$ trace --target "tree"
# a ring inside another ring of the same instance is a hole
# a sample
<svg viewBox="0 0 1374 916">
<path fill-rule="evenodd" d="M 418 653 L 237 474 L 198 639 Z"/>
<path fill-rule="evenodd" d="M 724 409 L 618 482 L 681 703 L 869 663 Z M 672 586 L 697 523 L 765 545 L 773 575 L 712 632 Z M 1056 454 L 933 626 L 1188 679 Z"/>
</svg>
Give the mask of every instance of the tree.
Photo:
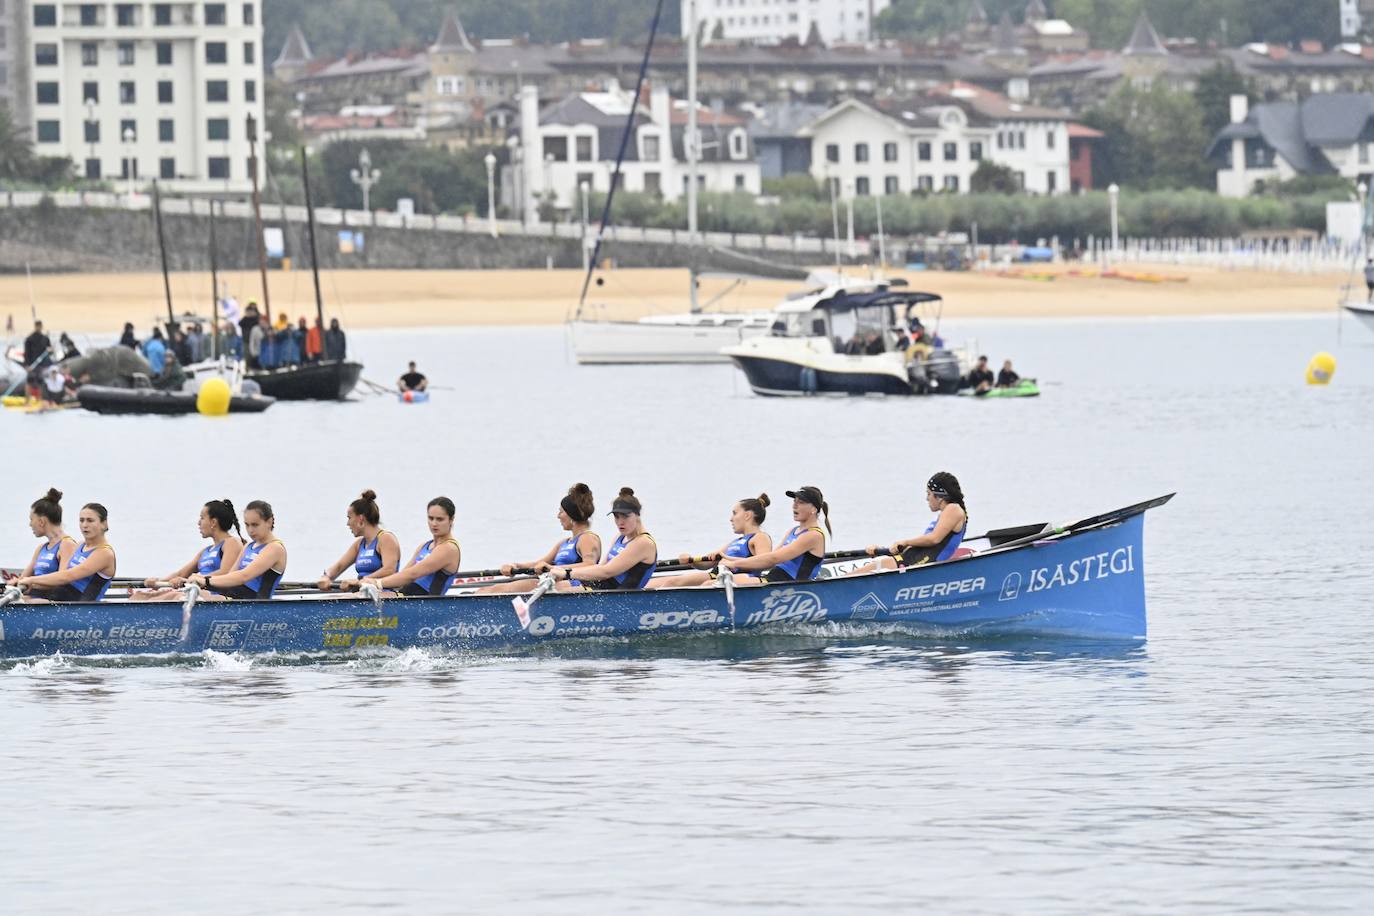
<svg viewBox="0 0 1374 916">
<path fill-rule="evenodd" d="M 1247 81 L 1228 63 L 1219 63 L 1199 75 L 1194 95 L 1201 109 L 1204 128 L 1209 136 L 1213 136 L 1230 122 L 1230 100 L 1233 95 L 1244 95 L 1251 104 L 1255 101 L 1255 94 Z"/>
<path fill-rule="evenodd" d="M 1008 194 L 1014 194 L 1021 190 L 1015 177 L 1014 171 L 1009 167 L 998 164 L 988 159 L 982 159 L 971 177 L 970 190 L 975 193 L 983 193 L 990 192 Z"/>
<path fill-rule="evenodd" d="M 1203 156 L 1211 136 L 1203 125 L 1201 106 L 1191 93 L 1172 91 L 1160 81 L 1146 90 L 1123 84 L 1101 106 L 1086 113 L 1082 121 L 1105 134 L 1094 155 L 1094 184 L 1100 187 L 1113 182 L 1138 189 L 1156 189 L 1211 186 L 1215 175 Z"/>
<path fill-rule="evenodd" d="M 779 197 L 783 199 L 802 198 L 828 201 L 828 192 L 823 184 L 807 174 L 792 174 L 776 178 L 765 178 L 762 182 L 762 192 L 766 195 Z"/>
<path fill-rule="evenodd" d="M 7 105 L 0 103 L 0 177 L 12 180 L 27 178 L 33 162 L 33 152 L 27 131 L 19 127 L 13 119 Z"/>
</svg>

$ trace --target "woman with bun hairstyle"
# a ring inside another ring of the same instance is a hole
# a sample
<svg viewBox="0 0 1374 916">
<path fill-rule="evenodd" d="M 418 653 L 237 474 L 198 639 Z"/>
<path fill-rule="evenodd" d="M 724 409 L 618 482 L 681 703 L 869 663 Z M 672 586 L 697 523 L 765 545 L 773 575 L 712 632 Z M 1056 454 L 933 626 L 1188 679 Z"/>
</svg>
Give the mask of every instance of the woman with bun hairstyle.
<svg viewBox="0 0 1374 916">
<path fill-rule="evenodd" d="M 438 496 L 427 504 L 427 522 L 432 538 L 417 549 L 406 567 L 389 575 L 364 577 L 361 581 L 385 589 L 397 590 L 400 594 L 408 596 L 437 596 L 446 594 L 456 577 L 461 559 L 461 549 L 457 540 L 451 537 L 456 508 L 453 502 L 445 496 Z"/>
<path fill-rule="evenodd" d="M 61 602 L 89 602 L 101 600 L 115 575 L 116 561 L 114 550 L 105 539 L 108 528 L 108 512 L 102 504 L 88 503 L 80 510 L 78 524 L 84 542 L 73 551 L 67 563 L 59 570 L 40 575 L 21 577 L 16 584 L 29 590 L 30 600 Z"/>
<path fill-rule="evenodd" d="M 785 494 L 793 499 L 793 518 L 796 523 L 778 547 L 770 551 L 743 558 L 727 557 L 720 562 L 735 572 L 756 574 L 734 577 L 736 585 L 805 581 L 817 578 L 824 558 L 827 536 L 831 529 L 828 505 L 818 487 L 804 486 Z M 820 515 L 824 515 L 825 530 L 819 527 Z"/>
<path fill-rule="evenodd" d="M 936 514 L 922 534 L 896 541 L 887 548 L 889 555 L 880 557 L 874 562 L 854 570 L 849 575 L 917 566 L 951 559 L 966 535 L 968 518 L 964 495 L 958 480 L 951 472 L 939 471 L 932 475 L 926 485 L 925 497 L 928 508 Z M 867 549 L 869 556 L 875 556 L 880 548 L 871 544 Z"/>
<path fill-rule="evenodd" d="M 346 515 L 346 525 L 354 537 L 354 541 L 336 563 L 325 569 L 318 583 L 319 589 L 327 591 L 333 587 L 335 579 L 350 566 L 354 567 L 358 578 L 339 582 L 339 587 L 347 592 L 357 590 L 360 580 L 368 577 L 383 578 L 393 574 L 399 570 L 401 550 L 398 537 L 380 527 L 380 512 L 374 490 L 367 489 L 349 504 Z"/>
<path fill-rule="evenodd" d="M 45 575 L 64 568 L 77 548 L 76 541 L 62 531 L 61 491 L 51 487 L 45 495 L 32 503 L 29 524 L 34 537 L 44 540 L 37 547 L 31 560 L 22 572 L 21 577 Z"/>
<path fill-rule="evenodd" d="M 756 498 L 748 498 L 738 501 L 732 509 L 730 521 L 735 537 L 716 551 L 699 556 L 679 555 L 679 563 L 711 569 L 652 579 L 645 587 L 650 589 L 706 585 L 715 578 L 715 566 L 724 558 L 742 558 L 772 551 L 772 542 L 770 536 L 759 528 L 766 517 L 766 509 L 771 504 L 767 494 L 761 494 Z"/>
<path fill-rule="evenodd" d="M 601 554 L 601 541 L 598 535 L 590 529 L 590 519 L 595 510 L 592 491 L 586 483 L 575 483 L 561 500 L 556 517 L 568 536 L 555 543 L 539 560 L 506 564 L 500 568 L 502 576 L 511 576 L 517 568 L 533 569 L 538 573 L 544 573 L 554 566 L 572 566 L 599 563 Z M 479 594 L 524 592 L 532 590 L 536 584 L 534 580 L 525 579 L 512 582 L 496 584 L 477 590 Z"/>
<path fill-rule="evenodd" d="M 202 538 L 209 538 L 211 542 L 182 567 L 166 577 L 145 579 L 146 589 L 134 591 L 129 596 L 132 601 L 150 601 L 179 600 L 182 596 L 179 590 L 186 583 L 189 576 L 195 573 L 207 576 L 234 569 L 244 548 L 238 519 L 231 501 L 226 499 L 208 501 L 202 508 L 198 522 L 198 530 Z M 158 588 L 158 582 L 165 582 L 169 587 Z"/>
<path fill-rule="evenodd" d="M 605 563 L 565 565 L 556 564 L 548 570 L 563 591 L 575 587 L 577 583 L 589 590 L 634 590 L 644 588 L 652 575 L 657 561 L 657 544 L 643 526 L 641 517 L 642 505 L 630 487 L 623 487 L 613 502 L 610 514 L 614 517 L 619 534 L 606 556 Z"/>
<path fill-rule="evenodd" d="M 270 600 L 285 572 L 287 561 L 287 553 L 284 543 L 275 536 L 275 518 L 271 505 L 264 500 L 254 500 L 246 505 L 243 518 L 243 526 L 251 540 L 244 547 L 231 571 L 219 571 L 208 574 L 197 572 L 188 577 L 188 580 L 216 594 L 203 599 L 224 598 L 247 600 Z"/>
</svg>

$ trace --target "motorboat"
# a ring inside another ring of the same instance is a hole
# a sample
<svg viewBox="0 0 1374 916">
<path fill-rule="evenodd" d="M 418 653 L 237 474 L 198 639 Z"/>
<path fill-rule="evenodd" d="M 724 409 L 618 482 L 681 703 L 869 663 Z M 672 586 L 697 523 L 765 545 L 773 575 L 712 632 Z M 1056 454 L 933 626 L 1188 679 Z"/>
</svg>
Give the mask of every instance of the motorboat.
<svg viewBox="0 0 1374 916">
<path fill-rule="evenodd" d="M 1345 311 L 1354 317 L 1369 330 L 1374 331 L 1374 302 L 1354 299 L 1346 299 L 1342 304 Z"/>
</svg>

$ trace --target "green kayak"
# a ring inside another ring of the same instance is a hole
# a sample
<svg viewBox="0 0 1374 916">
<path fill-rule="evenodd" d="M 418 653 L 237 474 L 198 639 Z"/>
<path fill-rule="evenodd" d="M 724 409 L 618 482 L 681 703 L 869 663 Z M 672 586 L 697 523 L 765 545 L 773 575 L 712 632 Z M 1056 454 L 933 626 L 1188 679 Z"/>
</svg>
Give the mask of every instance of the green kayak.
<svg viewBox="0 0 1374 916">
<path fill-rule="evenodd" d="M 1017 385 L 1000 388 L 993 388 L 981 394 L 976 394 L 970 390 L 965 390 L 960 394 L 980 398 L 1005 398 L 1036 397 L 1041 394 L 1035 379 L 1022 379 Z"/>
</svg>

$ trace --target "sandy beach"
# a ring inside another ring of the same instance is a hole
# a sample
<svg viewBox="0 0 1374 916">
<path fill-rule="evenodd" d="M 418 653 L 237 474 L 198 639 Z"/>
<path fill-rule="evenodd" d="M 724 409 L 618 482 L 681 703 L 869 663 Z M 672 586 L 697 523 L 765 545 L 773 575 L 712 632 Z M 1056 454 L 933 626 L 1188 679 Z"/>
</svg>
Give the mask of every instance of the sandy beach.
<svg viewBox="0 0 1374 916">
<path fill-rule="evenodd" d="M 913 288 L 938 292 L 946 298 L 945 317 L 1122 317 L 1317 312 L 1333 310 L 1346 276 L 1339 274 L 1303 274 L 1129 265 L 1122 272 L 1150 280 L 1106 279 L 1089 270 L 1057 266 L 1022 268 L 1019 275 L 933 272 L 902 273 Z M 526 271 L 334 271 L 321 274 L 325 313 L 352 328 L 555 324 L 565 321 L 578 299 L 583 278 L 580 270 Z M 163 281 L 159 273 L 47 275 L 32 277 L 32 303 L 50 330 L 115 334 L 129 320 L 143 333 L 165 312 Z M 589 295 L 590 313 L 614 319 L 686 309 L 687 272 L 679 269 L 627 269 L 604 273 Z M 315 314 L 309 271 L 270 273 L 272 312 L 286 312 L 292 319 Z M 749 280 L 723 297 L 716 307 L 728 310 L 768 308 L 801 286 L 793 281 Z M 210 281 L 207 273 L 176 273 L 170 279 L 175 310 L 209 315 Z M 30 327 L 30 286 L 25 276 L 0 276 L 0 312 L 12 318 L 17 333 Z M 240 299 L 260 298 L 257 273 L 237 272 L 220 275 L 223 287 Z M 730 286 L 730 280 L 711 278 L 702 281 L 701 301 L 706 304 Z"/>
</svg>

